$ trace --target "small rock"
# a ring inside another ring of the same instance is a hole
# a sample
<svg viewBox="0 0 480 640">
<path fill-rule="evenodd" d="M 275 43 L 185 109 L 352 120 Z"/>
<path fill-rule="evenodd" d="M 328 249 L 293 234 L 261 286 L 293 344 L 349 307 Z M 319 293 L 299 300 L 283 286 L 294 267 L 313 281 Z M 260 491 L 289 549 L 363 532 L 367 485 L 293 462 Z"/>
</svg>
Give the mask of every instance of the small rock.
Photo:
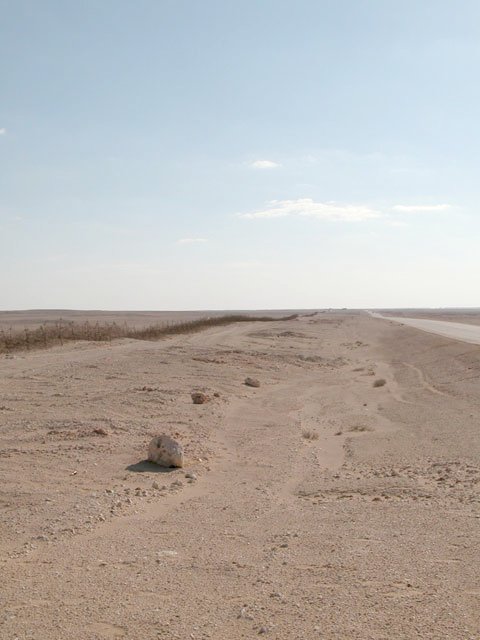
<svg viewBox="0 0 480 640">
<path fill-rule="evenodd" d="M 219 398 L 220 397 L 220 393 L 218 392 L 214 392 L 214 394 L 213 394 L 215 398 Z"/>
<path fill-rule="evenodd" d="M 245 380 L 244 384 L 247 386 L 253 387 L 257 388 L 260 387 L 260 383 L 258 379 L 247 377 Z"/>
<path fill-rule="evenodd" d="M 246 607 L 242 607 L 242 608 L 238 616 L 236 616 L 240 619 L 253 620 L 253 616 L 250 614 L 248 612 Z"/>
<path fill-rule="evenodd" d="M 108 432 L 104 429 L 100 427 L 93 429 L 93 433 L 98 434 L 96 435 L 108 436 Z"/>
<path fill-rule="evenodd" d="M 160 489 L 160 485 L 155 481 L 152 484 L 152 488 L 155 489 Z"/>
<path fill-rule="evenodd" d="M 196 474 L 194 473 L 189 472 L 185 474 L 185 478 L 193 480 L 196 480 L 197 478 Z"/>
<path fill-rule="evenodd" d="M 268 628 L 264 626 L 260 627 L 260 628 L 258 633 L 260 634 L 264 634 L 268 633 Z"/>
<path fill-rule="evenodd" d="M 165 467 L 183 467 L 184 459 L 183 447 L 174 439 L 167 435 L 161 435 L 152 439 L 149 446 L 148 453 L 148 460 Z"/>
<path fill-rule="evenodd" d="M 210 397 L 204 393 L 200 392 L 195 392 L 190 395 L 194 404 L 204 404 L 210 400 Z"/>
</svg>

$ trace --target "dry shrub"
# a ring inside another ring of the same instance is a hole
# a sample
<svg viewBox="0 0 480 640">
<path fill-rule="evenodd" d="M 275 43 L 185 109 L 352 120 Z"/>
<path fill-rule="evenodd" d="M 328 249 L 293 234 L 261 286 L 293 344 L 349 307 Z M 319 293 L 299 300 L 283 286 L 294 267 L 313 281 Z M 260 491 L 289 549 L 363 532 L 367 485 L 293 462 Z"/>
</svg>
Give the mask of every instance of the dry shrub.
<svg viewBox="0 0 480 640">
<path fill-rule="evenodd" d="M 351 432 L 365 432 L 373 430 L 371 428 L 371 427 L 364 425 L 355 425 L 348 430 Z"/>
<path fill-rule="evenodd" d="M 317 432 L 312 430 L 307 430 L 307 429 L 302 431 L 302 437 L 307 440 L 317 440 L 319 436 Z"/>
<path fill-rule="evenodd" d="M 386 384 L 386 380 L 382 378 L 383 379 L 378 379 L 373 383 L 373 387 L 375 387 L 375 388 L 384 386 Z"/>
<path fill-rule="evenodd" d="M 0 353 L 8 353 L 14 351 L 48 347 L 74 341 L 89 341 L 110 342 L 114 339 L 125 338 L 144 340 L 156 340 L 173 335 L 193 333 L 217 326 L 221 326 L 241 322 L 258 322 L 285 321 L 297 318 L 298 314 L 277 318 L 265 316 L 231 315 L 208 317 L 190 321 L 171 323 L 161 323 L 142 328 L 129 327 L 126 323 L 122 324 L 113 323 L 79 323 L 60 319 L 52 323 L 47 323 L 33 329 L 16 330 L 18 331 L 0 329 Z"/>
</svg>

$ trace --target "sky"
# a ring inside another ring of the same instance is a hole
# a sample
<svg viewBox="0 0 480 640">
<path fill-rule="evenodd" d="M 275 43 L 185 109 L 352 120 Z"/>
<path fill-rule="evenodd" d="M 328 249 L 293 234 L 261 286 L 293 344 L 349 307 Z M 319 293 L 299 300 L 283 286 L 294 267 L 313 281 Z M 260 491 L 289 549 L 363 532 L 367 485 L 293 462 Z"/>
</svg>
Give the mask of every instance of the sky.
<svg viewBox="0 0 480 640">
<path fill-rule="evenodd" d="M 480 81 L 480 3 L 476 0 L 201 0 L 0 0 L 0 308 L 151 309 L 375 308 L 398 307 L 480 306 Z"/>
</svg>

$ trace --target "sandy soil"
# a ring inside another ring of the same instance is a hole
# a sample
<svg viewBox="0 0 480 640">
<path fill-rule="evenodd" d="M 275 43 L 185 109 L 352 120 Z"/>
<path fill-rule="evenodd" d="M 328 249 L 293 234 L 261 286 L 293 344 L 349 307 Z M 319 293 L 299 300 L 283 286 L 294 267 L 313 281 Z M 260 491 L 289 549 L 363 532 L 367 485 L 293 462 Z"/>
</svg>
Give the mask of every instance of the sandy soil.
<svg viewBox="0 0 480 640">
<path fill-rule="evenodd" d="M 480 348 L 360 314 L 339 314 L 264 324 L 246 323 L 151 343 L 127 340 L 107 345 L 86 343 L 0 358 L 0 561 L 1 565 L 0 638 L 13 639 L 237 639 L 264 636 L 274 639 L 479 639 L 480 447 L 478 419 L 480 406 Z M 185 446 L 188 465 L 182 470 L 163 470 L 144 463 L 149 438 L 162 432 L 178 437 Z M 205 405 L 193 405 L 189 394 L 194 390 L 221 394 Z M 242 384 L 247 375 L 261 380 L 257 390 Z M 374 388 L 374 381 L 383 378 L 387 384 Z"/>
</svg>

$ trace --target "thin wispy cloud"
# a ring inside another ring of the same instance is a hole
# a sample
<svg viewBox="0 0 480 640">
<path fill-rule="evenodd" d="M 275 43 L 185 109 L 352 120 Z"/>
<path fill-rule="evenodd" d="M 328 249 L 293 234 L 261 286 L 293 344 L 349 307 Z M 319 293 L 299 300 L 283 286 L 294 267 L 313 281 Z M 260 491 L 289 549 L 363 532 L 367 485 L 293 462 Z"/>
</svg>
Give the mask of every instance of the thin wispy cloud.
<svg viewBox="0 0 480 640">
<path fill-rule="evenodd" d="M 451 208 L 451 204 L 438 204 L 434 205 L 396 205 L 392 207 L 392 210 L 399 213 L 421 213 L 438 212 L 445 211 Z"/>
<path fill-rule="evenodd" d="M 405 219 L 400 220 L 396 219 L 388 219 L 388 217 L 385 221 L 386 224 L 392 227 L 399 228 L 409 227 L 409 223 L 406 222 Z"/>
<path fill-rule="evenodd" d="M 209 241 L 205 238 L 198 237 L 196 238 L 182 238 L 178 240 L 177 239 L 177 244 L 187 245 L 190 244 L 199 244 L 208 242 Z"/>
<path fill-rule="evenodd" d="M 235 261 L 226 263 L 224 267 L 236 270 L 253 269 L 263 268 L 267 265 L 265 262 L 258 260 L 248 260 L 244 261 Z"/>
<path fill-rule="evenodd" d="M 0 136 L 6 135 L 7 131 L 7 129 L 5 128 L 0 128 Z"/>
<path fill-rule="evenodd" d="M 277 168 L 281 166 L 280 164 L 270 160 L 256 160 L 250 164 L 251 167 L 255 169 L 272 169 Z"/>
<path fill-rule="evenodd" d="M 265 208 L 252 212 L 239 214 L 239 217 L 250 219 L 259 219 L 263 218 L 267 219 L 289 217 L 309 217 L 323 220 L 355 222 L 378 218 L 382 215 L 379 212 L 366 205 L 344 204 L 333 202 L 317 202 L 310 198 L 302 198 L 295 200 L 275 200 L 268 202 Z"/>
</svg>

